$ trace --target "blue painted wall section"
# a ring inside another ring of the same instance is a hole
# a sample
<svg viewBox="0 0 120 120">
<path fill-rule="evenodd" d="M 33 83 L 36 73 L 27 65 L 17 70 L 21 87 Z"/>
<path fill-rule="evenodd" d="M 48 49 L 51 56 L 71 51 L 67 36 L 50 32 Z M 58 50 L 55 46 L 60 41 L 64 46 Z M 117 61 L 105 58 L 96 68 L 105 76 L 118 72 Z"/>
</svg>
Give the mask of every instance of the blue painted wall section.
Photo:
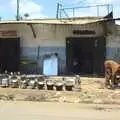
<svg viewBox="0 0 120 120">
<path fill-rule="evenodd" d="M 66 69 L 66 52 L 65 47 L 58 47 L 60 46 L 56 47 L 45 47 L 38 46 L 34 47 L 22 47 L 21 50 L 21 58 L 26 58 L 30 60 L 31 61 L 37 61 L 37 64 L 35 65 L 29 65 L 23 68 L 20 69 L 23 71 L 29 73 L 42 73 L 43 69 L 43 65 L 44 55 L 52 53 L 58 53 L 58 60 L 59 64 L 58 68 L 59 66 L 58 70 L 59 74 L 61 74 L 65 73 Z"/>
<path fill-rule="evenodd" d="M 111 59 L 112 57 L 112 48 L 107 47 L 106 52 L 106 59 Z"/>
<path fill-rule="evenodd" d="M 110 59 L 114 60 L 118 62 L 120 61 L 120 46 L 119 48 L 117 47 L 111 47 L 113 48 L 107 47 L 106 54 L 106 59 Z"/>
</svg>

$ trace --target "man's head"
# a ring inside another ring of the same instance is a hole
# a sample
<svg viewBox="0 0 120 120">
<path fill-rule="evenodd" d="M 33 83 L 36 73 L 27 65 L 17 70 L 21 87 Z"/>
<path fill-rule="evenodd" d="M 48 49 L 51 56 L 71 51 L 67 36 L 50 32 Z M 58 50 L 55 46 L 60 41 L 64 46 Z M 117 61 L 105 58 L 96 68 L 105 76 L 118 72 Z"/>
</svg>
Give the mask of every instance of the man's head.
<svg viewBox="0 0 120 120">
<path fill-rule="evenodd" d="M 58 57 L 58 53 L 54 53 L 56 57 L 57 55 Z"/>
<path fill-rule="evenodd" d="M 9 73 L 7 72 L 9 71 L 5 70 L 5 74 Z"/>
</svg>

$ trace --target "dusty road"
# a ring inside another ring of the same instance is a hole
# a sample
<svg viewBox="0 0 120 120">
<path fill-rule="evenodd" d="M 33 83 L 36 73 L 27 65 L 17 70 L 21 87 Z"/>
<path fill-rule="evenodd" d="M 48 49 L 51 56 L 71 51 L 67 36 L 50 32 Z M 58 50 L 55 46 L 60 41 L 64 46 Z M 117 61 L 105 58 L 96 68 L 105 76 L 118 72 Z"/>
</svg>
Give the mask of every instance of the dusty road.
<svg viewBox="0 0 120 120">
<path fill-rule="evenodd" d="M 120 106 L 118 105 L 97 105 L 81 104 L 63 103 L 54 103 L 32 102 L 18 102 L 20 101 L 14 102 L 7 102 L 4 101 L 0 102 L 0 119 L 3 120 L 120 120 Z"/>
</svg>

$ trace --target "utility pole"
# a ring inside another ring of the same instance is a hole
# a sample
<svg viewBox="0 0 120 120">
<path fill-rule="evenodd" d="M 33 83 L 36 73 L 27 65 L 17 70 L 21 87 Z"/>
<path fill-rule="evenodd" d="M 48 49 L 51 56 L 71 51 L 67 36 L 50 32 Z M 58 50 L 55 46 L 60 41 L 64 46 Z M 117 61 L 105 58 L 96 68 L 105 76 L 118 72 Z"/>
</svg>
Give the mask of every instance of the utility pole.
<svg viewBox="0 0 120 120">
<path fill-rule="evenodd" d="M 59 17 L 59 11 L 60 7 L 59 9 L 60 5 L 61 4 L 57 3 L 57 11 L 56 16 L 57 20 Z"/>
<path fill-rule="evenodd" d="M 56 17 L 58 20 L 59 16 L 61 19 L 61 15 L 62 5 L 61 3 L 57 3 L 57 8 Z"/>
<path fill-rule="evenodd" d="M 17 0 L 17 14 L 16 19 L 18 22 L 20 18 L 19 11 L 19 2 L 21 1 Z"/>
</svg>

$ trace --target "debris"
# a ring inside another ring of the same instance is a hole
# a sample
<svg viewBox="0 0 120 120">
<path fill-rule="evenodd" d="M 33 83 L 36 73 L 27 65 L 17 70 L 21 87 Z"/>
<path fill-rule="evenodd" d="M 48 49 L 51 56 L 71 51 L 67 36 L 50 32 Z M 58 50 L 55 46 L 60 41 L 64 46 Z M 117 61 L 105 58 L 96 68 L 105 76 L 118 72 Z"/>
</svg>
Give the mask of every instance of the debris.
<svg viewBox="0 0 120 120">
<path fill-rule="evenodd" d="M 101 99 L 96 99 L 92 102 L 96 104 L 102 104 L 103 102 L 103 100 Z"/>
<path fill-rule="evenodd" d="M 59 100 L 60 104 L 62 102 L 65 102 L 66 98 L 67 97 L 60 97 Z"/>
</svg>

